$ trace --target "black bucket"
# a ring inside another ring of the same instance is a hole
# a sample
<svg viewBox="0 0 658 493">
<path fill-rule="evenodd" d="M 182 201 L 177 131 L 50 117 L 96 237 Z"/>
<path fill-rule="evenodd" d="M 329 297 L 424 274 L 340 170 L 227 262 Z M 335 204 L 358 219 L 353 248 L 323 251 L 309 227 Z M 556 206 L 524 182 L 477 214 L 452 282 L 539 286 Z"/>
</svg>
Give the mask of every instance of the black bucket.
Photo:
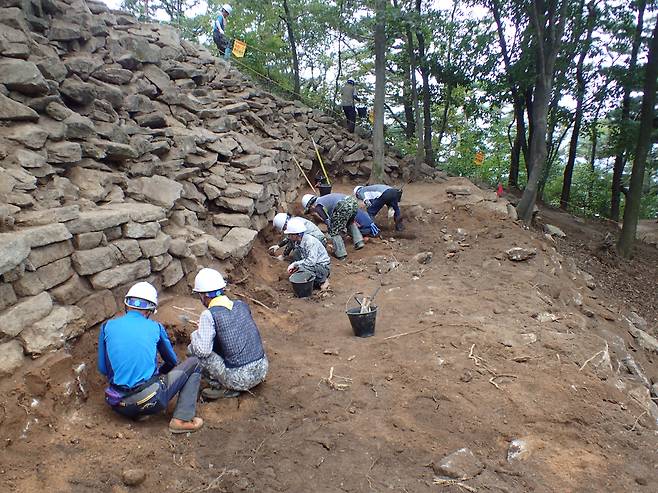
<svg viewBox="0 0 658 493">
<path fill-rule="evenodd" d="M 332 190 L 332 184 L 320 183 L 318 186 L 320 194 L 320 196 L 322 196 L 330 194 Z"/>
<path fill-rule="evenodd" d="M 371 311 L 364 313 L 360 313 L 361 308 L 359 307 L 351 308 L 346 311 L 355 336 L 360 337 L 369 337 L 374 335 L 377 311 L 377 306 L 373 305 L 371 307 Z"/>
<path fill-rule="evenodd" d="M 367 116 L 367 107 L 358 107 L 356 108 L 359 118 L 366 118 Z"/>
<path fill-rule="evenodd" d="M 309 297 L 312 295 L 315 278 L 312 273 L 304 272 L 294 272 L 289 278 L 293 288 L 296 297 L 301 298 Z"/>
</svg>

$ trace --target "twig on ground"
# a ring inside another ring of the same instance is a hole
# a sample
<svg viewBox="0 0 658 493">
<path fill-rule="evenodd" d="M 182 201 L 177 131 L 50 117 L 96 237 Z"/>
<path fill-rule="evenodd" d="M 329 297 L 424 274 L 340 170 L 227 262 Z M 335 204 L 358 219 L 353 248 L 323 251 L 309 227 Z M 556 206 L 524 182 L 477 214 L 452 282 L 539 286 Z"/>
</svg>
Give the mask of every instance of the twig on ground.
<svg viewBox="0 0 658 493">
<path fill-rule="evenodd" d="M 381 339 L 384 341 L 393 339 L 401 337 L 418 333 L 422 332 L 428 329 L 433 326 L 429 326 L 424 328 L 413 331 L 407 332 L 386 337 L 387 338 Z"/>
<path fill-rule="evenodd" d="M 583 364 L 579 369 L 580 372 L 584 369 L 586 365 L 596 358 L 597 356 L 601 355 L 601 363 L 598 364 L 600 364 L 606 359 L 606 355 L 609 360 L 609 347 L 607 341 L 605 341 L 605 343 L 606 347 L 602 350 L 596 353 L 591 357 L 583 363 Z"/>
<path fill-rule="evenodd" d="M 242 297 L 249 300 L 266 309 L 269 311 L 273 311 L 273 309 L 262 302 L 245 294 L 234 291 L 231 292 L 237 296 Z"/>
<path fill-rule="evenodd" d="M 232 284 L 236 284 L 235 285 L 244 283 L 249 277 L 250 277 L 248 273 L 246 276 L 239 280 L 233 282 Z"/>
<path fill-rule="evenodd" d="M 320 380 L 325 382 L 328 386 L 334 390 L 341 391 L 346 390 L 351 387 L 352 379 L 350 378 L 338 376 L 333 374 L 335 368 L 331 366 L 329 376 L 330 377 Z M 333 379 L 338 379 L 342 381 L 338 382 Z"/>
<path fill-rule="evenodd" d="M 473 360 L 475 365 L 487 371 L 492 377 L 488 381 L 498 389 L 502 390 L 501 388 L 495 380 L 499 378 L 519 378 L 515 375 L 511 374 L 500 374 L 495 371 L 487 365 L 484 359 L 474 354 L 475 344 L 472 344 L 469 351 L 468 358 Z"/>
<path fill-rule="evenodd" d="M 463 489 L 472 493 L 477 493 L 476 489 L 461 482 L 473 478 L 468 478 L 463 480 L 451 479 L 434 478 L 433 483 L 438 485 L 445 486 L 457 486 Z"/>
<path fill-rule="evenodd" d="M 635 428 L 639 422 L 640 419 L 646 414 L 647 414 L 647 411 L 644 411 L 637 417 L 633 425 L 630 429 L 629 431 L 634 431 L 635 429 Z"/>
<path fill-rule="evenodd" d="M 267 440 L 263 439 L 258 446 L 254 449 L 252 449 L 253 454 L 248 458 L 252 463 L 253 464 L 255 465 L 255 458 L 258 452 L 266 441 Z"/>
</svg>

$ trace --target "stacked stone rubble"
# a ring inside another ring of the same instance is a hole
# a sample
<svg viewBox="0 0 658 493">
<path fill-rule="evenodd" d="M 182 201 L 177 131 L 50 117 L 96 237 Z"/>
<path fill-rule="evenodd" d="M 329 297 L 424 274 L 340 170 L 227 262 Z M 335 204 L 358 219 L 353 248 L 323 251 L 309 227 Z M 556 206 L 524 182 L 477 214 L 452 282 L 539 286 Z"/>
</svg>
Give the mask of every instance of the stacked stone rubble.
<svg viewBox="0 0 658 493">
<path fill-rule="evenodd" d="M 331 169 L 357 177 L 369 174 L 370 144 L 343 131 L 330 117 L 297 103 L 286 101 L 256 88 L 226 62 L 213 58 L 207 50 L 186 41 L 171 26 L 139 23 L 127 14 L 109 10 L 105 4 L 80 0 L 4 0 L 0 5 L 0 278 L 0 360 L 4 361 L 0 373 L 12 371 L 26 355 L 37 355 L 57 347 L 114 313 L 129 283 L 145 278 L 164 288 L 193 277 L 199 266 L 214 261 L 232 262 L 247 255 L 257 235 L 277 211 L 296 199 L 302 179 L 293 157 L 308 171 L 316 158 L 311 138 L 315 139 Z M 396 159 L 386 158 L 387 170 L 394 174 L 399 170 Z"/>
</svg>

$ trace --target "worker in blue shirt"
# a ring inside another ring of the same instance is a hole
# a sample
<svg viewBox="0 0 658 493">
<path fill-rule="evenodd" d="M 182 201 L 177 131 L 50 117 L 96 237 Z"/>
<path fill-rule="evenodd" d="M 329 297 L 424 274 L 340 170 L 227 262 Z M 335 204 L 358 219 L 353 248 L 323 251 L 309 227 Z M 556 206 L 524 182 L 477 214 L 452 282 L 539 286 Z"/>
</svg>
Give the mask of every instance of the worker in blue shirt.
<svg viewBox="0 0 658 493">
<path fill-rule="evenodd" d="M 230 53 L 228 40 L 225 34 L 227 19 L 232 12 L 232 8 L 229 4 L 224 4 L 221 9 L 220 13 L 213 23 L 213 40 L 215 43 L 221 56 L 227 59 Z"/>
<path fill-rule="evenodd" d="M 203 425 L 203 419 L 195 416 L 197 399 L 201 376 L 201 368 L 197 358 L 188 358 L 180 365 L 164 327 L 159 323 L 149 319 L 157 307 L 157 290 L 147 282 L 139 282 L 130 288 L 125 298 L 126 314 L 118 318 L 108 320 L 101 326 L 98 343 L 98 370 L 108 378 L 109 384 L 105 391 L 106 402 L 118 413 L 133 418 L 158 413 L 166 409 L 169 401 L 178 394 L 178 400 L 168 428 L 173 433 L 184 433 L 198 431 Z M 162 357 L 163 364 L 157 368 L 157 354 Z"/>
</svg>

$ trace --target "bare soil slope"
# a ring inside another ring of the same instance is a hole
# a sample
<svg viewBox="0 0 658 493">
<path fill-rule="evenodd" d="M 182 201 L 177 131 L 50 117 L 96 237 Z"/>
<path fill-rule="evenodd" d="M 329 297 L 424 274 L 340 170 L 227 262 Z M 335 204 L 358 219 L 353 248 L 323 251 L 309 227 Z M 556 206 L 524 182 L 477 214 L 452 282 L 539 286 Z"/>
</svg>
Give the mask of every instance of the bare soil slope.
<svg viewBox="0 0 658 493">
<path fill-rule="evenodd" d="M 622 353 L 629 351 L 647 374 L 658 373 L 655 356 L 633 345 L 624 316 L 633 308 L 650 320 L 654 315 L 626 300 L 613 299 L 599 283 L 592 290 L 574 262 L 561 255 L 544 235 L 495 216 L 489 209 L 450 198 L 445 189 L 466 181 L 452 180 L 443 184 L 406 186 L 403 207 L 408 226 L 403 234 L 393 234 L 390 224 L 384 224 L 384 240 L 374 240 L 343 263 L 334 261 L 329 294 L 306 300 L 292 298 L 284 264 L 266 255 L 267 238 L 258 243 L 241 271 L 233 274 L 232 292 L 258 299 L 271 309 L 251 303 L 271 360 L 268 381 L 241 398 L 199 405 L 207 427 L 200 433 L 173 438 L 166 430 L 167 417 L 160 416 L 135 424 L 114 415 L 102 401 L 103 382 L 95 371 L 95 330 L 84 335 L 67 356 L 63 350 L 37 362 L 26 374 L 2 383 L 0 478 L 6 491 L 118 492 L 122 491 L 225 492 L 241 491 L 336 492 L 397 491 L 401 492 L 464 491 L 463 487 L 446 481 L 435 485 L 432 465 L 459 448 L 468 447 L 482 464 L 475 476 L 462 480 L 468 491 L 543 492 L 658 491 L 655 421 L 641 404 L 644 388 L 621 368 Z M 355 291 L 372 293 L 380 283 L 376 336 L 364 339 L 354 337 L 344 310 Z M 200 312 L 199 302 L 181 293 L 166 300 L 158 314 L 182 347 L 193 327 L 182 322 L 177 307 Z M 524 262 L 509 262 L 504 251 L 516 246 L 537 249 L 537 255 Z M 147 479 L 138 487 L 123 485 L 123 469 L 143 468 Z M 522 440 L 523 450 L 517 457 L 509 452 L 512 440 Z M 432 251 L 432 261 L 422 265 L 413 256 Z M 644 291 L 656 293 L 656 277 Z M 566 240 L 559 240 L 558 250 L 568 251 Z"/>
</svg>

